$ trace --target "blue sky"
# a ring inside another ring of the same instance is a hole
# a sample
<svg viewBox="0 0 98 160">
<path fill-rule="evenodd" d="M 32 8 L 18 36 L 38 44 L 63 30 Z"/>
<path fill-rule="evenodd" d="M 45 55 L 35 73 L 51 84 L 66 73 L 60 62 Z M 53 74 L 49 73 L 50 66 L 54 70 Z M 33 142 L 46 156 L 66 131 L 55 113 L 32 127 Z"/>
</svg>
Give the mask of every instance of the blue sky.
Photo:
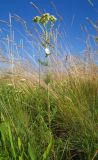
<svg viewBox="0 0 98 160">
<path fill-rule="evenodd" d="M 83 46 L 81 42 L 85 37 L 86 36 L 82 33 L 80 25 L 85 25 L 88 29 L 89 32 L 93 34 L 95 33 L 93 28 L 87 21 L 86 17 L 88 17 L 94 21 L 95 23 L 97 20 L 98 16 L 98 12 L 94 11 L 96 7 L 98 10 L 98 0 L 91 0 L 93 1 L 95 8 L 93 8 L 88 2 L 88 0 L 52 0 L 52 1 L 55 5 L 58 12 L 63 18 L 62 26 L 68 34 L 68 37 L 71 41 L 75 51 L 77 52 L 82 50 L 84 46 Z M 16 13 L 17 14 L 27 20 L 30 25 L 32 24 L 32 18 L 36 15 L 38 15 L 38 12 L 29 4 L 30 0 L 4 0 L 0 0 L 0 19 L 2 19 L 7 20 L 9 12 L 12 14 Z M 31 0 L 34 3 L 39 7 L 42 12 L 48 12 L 52 14 L 56 14 L 56 12 L 52 5 L 51 4 L 51 0 Z M 78 40 L 81 39 L 80 41 Z"/>
</svg>

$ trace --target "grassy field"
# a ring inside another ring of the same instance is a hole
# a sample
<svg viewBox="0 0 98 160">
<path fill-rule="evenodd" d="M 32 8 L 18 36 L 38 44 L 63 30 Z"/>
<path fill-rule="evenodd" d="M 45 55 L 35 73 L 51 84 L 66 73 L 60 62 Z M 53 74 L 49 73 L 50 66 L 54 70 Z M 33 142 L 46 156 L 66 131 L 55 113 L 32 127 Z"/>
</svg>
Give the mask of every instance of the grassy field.
<svg viewBox="0 0 98 160">
<path fill-rule="evenodd" d="M 77 159 L 88 160 L 92 160 L 97 151 L 98 147 L 98 77 L 97 73 L 92 73 L 96 70 L 90 67 L 88 73 L 87 71 L 82 74 L 79 70 L 75 71 L 76 67 L 68 72 L 67 76 L 63 76 L 61 80 L 59 79 L 51 79 L 51 82 L 49 84 L 49 97 L 48 99 L 47 85 L 44 84 L 39 86 L 39 82 L 33 85 L 29 80 L 19 79 L 13 84 L 12 78 L 6 77 L 1 78 L 0 83 L 0 108 L 1 112 L 0 133 L 0 150 L 1 148 L 0 156 L 2 160 L 9 159 L 7 160 L 14 159 L 25 160 L 29 159 L 34 160 L 40 159 L 45 160 L 45 159 L 64 160 Z M 50 105 L 50 111 L 48 106 L 48 102 Z"/>
<path fill-rule="evenodd" d="M 58 57 L 52 54 L 50 55 L 49 51 L 47 48 L 49 38 L 51 38 L 51 28 L 49 32 L 45 27 L 45 31 L 41 33 L 44 39 L 42 44 L 42 40 L 40 45 L 43 45 L 43 50 L 45 50 L 46 56 L 42 62 L 39 58 L 38 61 L 38 69 L 35 70 L 36 66 L 26 63 L 26 66 L 18 55 L 18 63 L 16 62 L 16 58 L 11 54 L 12 52 L 13 44 L 10 44 L 9 49 L 9 53 L 10 61 L 7 56 L 6 59 L 4 55 L 0 57 L 0 63 L 5 64 L 5 69 L 1 70 L 0 79 L 0 115 L 1 113 L 0 122 L 0 160 L 93 160 L 98 159 L 97 155 L 98 149 L 98 67 L 96 63 L 88 57 L 86 62 L 81 58 L 76 57 L 71 55 Z M 50 42 L 55 46 L 56 45 L 55 34 Z M 60 52 L 56 46 L 56 50 L 53 49 L 53 53 L 56 51 Z M 7 64 L 11 64 L 11 68 L 7 68 Z M 12 35 L 11 30 L 9 34 Z M 53 22 L 56 19 L 52 19 Z M 40 54 L 42 51 L 40 49 Z M 38 45 L 37 48 L 38 51 Z"/>
</svg>

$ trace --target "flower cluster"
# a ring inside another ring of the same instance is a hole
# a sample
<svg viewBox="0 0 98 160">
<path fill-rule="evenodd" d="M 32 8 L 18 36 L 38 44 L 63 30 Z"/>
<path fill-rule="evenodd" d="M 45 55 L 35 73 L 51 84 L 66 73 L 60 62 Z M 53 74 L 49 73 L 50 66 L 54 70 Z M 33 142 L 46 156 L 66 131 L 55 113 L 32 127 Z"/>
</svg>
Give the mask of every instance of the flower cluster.
<svg viewBox="0 0 98 160">
<path fill-rule="evenodd" d="M 46 14 L 41 14 L 43 15 L 39 16 L 34 17 L 33 21 L 37 23 L 40 23 L 44 25 L 48 23 L 50 21 L 53 25 L 57 19 L 52 15 L 48 14 L 50 13 L 44 13 Z"/>
<path fill-rule="evenodd" d="M 50 17 L 50 21 L 53 23 L 55 23 L 56 19 L 57 20 L 52 14 Z"/>
<path fill-rule="evenodd" d="M 34 17 L 33 21 L 37 23 L 39 23 L 40 19 L 40 18 L 41 17 L 38 16 Z"/>
</svg>

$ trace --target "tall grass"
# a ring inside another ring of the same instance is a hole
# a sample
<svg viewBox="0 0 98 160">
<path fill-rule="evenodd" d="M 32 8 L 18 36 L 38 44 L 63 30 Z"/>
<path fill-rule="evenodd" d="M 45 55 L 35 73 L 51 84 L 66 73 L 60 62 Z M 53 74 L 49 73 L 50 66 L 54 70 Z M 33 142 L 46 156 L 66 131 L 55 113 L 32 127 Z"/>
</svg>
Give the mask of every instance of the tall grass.
<svg viewBox="0 0 98 160">
<path fill-rule="evenodd" d="M 57 52 L 61 52 L 60 47 L 57 48 L 57 40 L 54 39 L 57 32 L 53 35 L 54 48 L 53 51 L 54 57 L 52 53 L 49 59 L 49 63 L 50 77 L 47 77 L 46 68 L 41 65 L 40 72 L 40 78 L 39 75 L 38 64 L 33 58 L 32 64 L 35 64 L 31 66 L 31 61 L 23 61 L 23 57 L 18 55 L 17 59 L 14 55 L 10 56 L 1 55 L 1 61 L 4 65 L 6 69 L 1 70 L 0 85 L 0 110 L 1 114 L 0 123 L 0 158 L 3 160 L 17 159 L 22 160 L 62 160 L 89 160 L 97 158 L 98 142 L 98 76 L 98 68 L 97 64 L 90 60 L 86 61 L 82 59 L 69 55 L 59 59 L 59 54 L 57 57 Z M 6 43 L 6 46 L 10 48 L 7 53 L 9 54 L 16 50 L 12 48 L 13 44 L 11 40 L 9 47 Z M 49 99 L 47 99 L 47 82 L 49 79 Z M 12 30 L 10 30 L 9 37 L 10 38 L 10 34 L 12 34 Z M 26 51 L 22 48 L 22 54 Z M 42 49 L 38 52 L 43 53 Z M 20 53 L 20 48 L 17 52 Z M 7 65 L 12 67 L 7 68 Z M 36 46 L 41 43 L 37 43 L 36 45 Z M 39 83 L 39 77 L 40 79 L 40 86 Z M 19 17 L 15 17 L 19 19 L 20 21 Z"/>
<path fill-rule="evenodd" d="M 48 157 L 48 159 L 77 159 L 91 159 L 94 155 L 97 149 L 98 145 L 98 129 L 97 124 L 98 118 L 97 114 L 98 100 L 98 78 L 97 74 L 87 73 L 83 75 L 79 73 L 70 73 L 66 76 L 60 81 L 53 79 L 50 85 L 50 106 L 51 112 L 50 116 L 51 122 L 51 128 L 49 127 L 48 116 L 47 91 L 47 87 L 43 86 L 42 87 L 37 84 L 33 86 L 28 85 L 29 82 L 20 82 L 20 84 L 12 85 L 6 81 L 1 80 L 0 87 L 0 98 L 1 120 L 0 130 L 1 132 L 1 157 L 5 156 L 10 157 L 16 159 L 20 157 L 23 159 L 29 159 L 32 157 L 31 159 L 39 159 L 43 157 Z M 50 146 L 49 156 L 48 153 L 47 148 L 49 144 L 52 148 Z M 54 144 L 50 144 L 51 143 L 51 137 L 53 137 Z M 21 149 L 19 150 L 19 144 Z M 43 155 L 46 154 L 46 156 Z"/>
</svg>

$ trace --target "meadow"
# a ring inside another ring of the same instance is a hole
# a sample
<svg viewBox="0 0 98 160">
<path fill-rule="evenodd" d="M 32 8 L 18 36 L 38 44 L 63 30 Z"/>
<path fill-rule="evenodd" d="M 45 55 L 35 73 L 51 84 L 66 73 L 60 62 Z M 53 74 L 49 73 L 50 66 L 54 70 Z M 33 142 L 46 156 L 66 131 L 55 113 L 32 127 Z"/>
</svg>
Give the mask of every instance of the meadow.
<svg viewBox="0 0 98 160">
<path fill-rule="evenodd" d="M 15 44 L 13 28 L 12 27 L 12 20 L 13 16 L 9 15 L 9 19 L 8 26 L 9 30 L 6 43 L 4 40 L 5 34 L 2 37 L 2 41 L 6 49 L 6 54 L 2 54 L 5 52 L 4 47 L 0 51 L 0 96 L 0 110 L 1 114 L 0 121 L 0 160 L 98 160 L 98 86 L 98 64 L 94 61 L 92 52 L 87 50 L 82 57 L 69 53 L 64 55 L 64 50 L 61 39 L 59 31 L 55 26 L 56 18 L 47 13 L 41 16 L 34 17 L 33 22 L 36 27 L 34 31 L 37 34 L 33 35 L 27 28 L 26 22 L 16 15 L 13 17 L 24 26 L 26 33 L 25 38 L 31 37 L 33 42 L 33 49 L 37 54 L 37 58 L 32 57 L 32 55 L 27 55 L 21 40 L 21 46 L 20 48 Z M 97 61 L 97 56 L 94 51 Z"/>
</svg>

